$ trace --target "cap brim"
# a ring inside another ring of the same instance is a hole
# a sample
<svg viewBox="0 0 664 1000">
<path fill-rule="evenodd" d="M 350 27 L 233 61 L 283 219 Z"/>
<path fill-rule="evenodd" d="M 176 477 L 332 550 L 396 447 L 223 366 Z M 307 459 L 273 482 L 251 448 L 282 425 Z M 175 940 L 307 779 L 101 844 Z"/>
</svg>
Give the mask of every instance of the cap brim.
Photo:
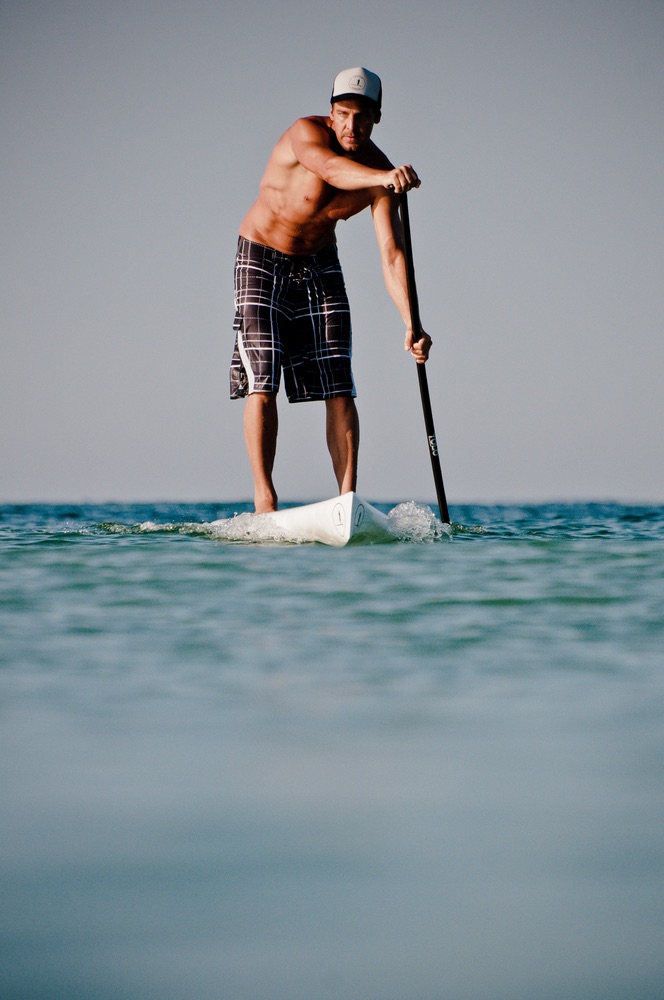
<svg viewBox="0 0 664 1000">
<path fill-rule="evenodd" d="M 331 96 L 331 103 L 335 103 L 343 100 L 352 99 L 356 99 L 368 101 L 371 104 L 377 109 L 380 110 L 380 105 L 377 100 L 364 94 L 360 94 L 352 92 L 335 95 Z"/>
</svg>

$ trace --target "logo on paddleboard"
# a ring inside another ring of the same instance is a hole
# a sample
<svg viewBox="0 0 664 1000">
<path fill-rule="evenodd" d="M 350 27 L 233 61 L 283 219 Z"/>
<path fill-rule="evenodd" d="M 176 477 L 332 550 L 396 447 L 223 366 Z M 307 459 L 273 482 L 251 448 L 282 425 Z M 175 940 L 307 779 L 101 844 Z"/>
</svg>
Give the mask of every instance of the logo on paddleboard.
<svg viewBox="0 0 664 1000">
<path fill-rule="evenodd" d="M 332 520 L 335 527 L 342 536 L 344 534 L 345 522 L 345 511 L 343 503 L 336 503 L 332 512 Z"/>
<path fill-rule="evenodd" d="M 363 521 L 365 512 L 364 506 L 361 503 L 357 508 L 355 513 L 355 517 L 354 524 L 355 528 L 359 528 Z"/>
</svg>

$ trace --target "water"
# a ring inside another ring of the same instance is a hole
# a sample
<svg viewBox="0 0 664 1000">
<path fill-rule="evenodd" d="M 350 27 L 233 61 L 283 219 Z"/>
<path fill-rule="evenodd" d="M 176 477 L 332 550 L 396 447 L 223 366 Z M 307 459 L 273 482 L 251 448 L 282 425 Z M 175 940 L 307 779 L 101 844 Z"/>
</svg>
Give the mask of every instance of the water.
<svg viewBox="0 0 664 1000">
<path fill-rule="evenodd" d="M 0 507 L 1 723 L 0 994 L 10 1000 L 555 1000 L 660 1000 L 663 996 L 664 508 L 615 504 L 452 507 L 455 527 L 446 532 L 415 504 L 404 508 L 401 543 L 333 549 L 314 545 L 247 544 L 214 533 L 208 523 L 247 509 L 246 505 L 12 506 Z"/>
</svg>

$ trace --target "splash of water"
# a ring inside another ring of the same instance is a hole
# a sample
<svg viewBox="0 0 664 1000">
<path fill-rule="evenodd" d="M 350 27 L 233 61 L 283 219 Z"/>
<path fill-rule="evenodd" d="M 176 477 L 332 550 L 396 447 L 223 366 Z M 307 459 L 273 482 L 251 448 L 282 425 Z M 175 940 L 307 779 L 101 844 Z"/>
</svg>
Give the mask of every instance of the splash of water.
<svg viewBox="0 0 664 1000">
<path fill-rule="evenodd" d="M 300 539 L 277 525 L 269 516 L 247 512 L 241 512 L 229 517 L 209 522 L 162 522 L 147 520 L 133 525 L 110 522 L 97 525 L 93 533 L 114 534 L 174 534 L 205 537 L 224 542 L 246 544 L 302 544 L 306 539 Z M 447 541 L 470 532 L 484 532 L 481 528 L 471 529 L 459 524 L 442 524 L 430 506 L 412 500 L 397 504 L 387 514 L 396 541 L 404 543 L 426 544 Z"/>
<path fill-rule="evenodd" d="M 280 528 L 268 517 L 263 514 L 245 513 L 236 514 L 233 518 L 219 520 L 206 526 L 211 537 L 225 541 L 249 543 L 268 543 L 293 542 L 298 540 L 290 536 Z"/>
<path fill-rule="evenodd" d="M 448 526 L 442 524 L 435 515 L 430 506 L 411 500 L 399 504 L 390 511 L 388 516 L 394 531 L 402 541 L 417 542 L 432 542 L 440 540 L 447 540 L 452 536 Z"/>
</svg>

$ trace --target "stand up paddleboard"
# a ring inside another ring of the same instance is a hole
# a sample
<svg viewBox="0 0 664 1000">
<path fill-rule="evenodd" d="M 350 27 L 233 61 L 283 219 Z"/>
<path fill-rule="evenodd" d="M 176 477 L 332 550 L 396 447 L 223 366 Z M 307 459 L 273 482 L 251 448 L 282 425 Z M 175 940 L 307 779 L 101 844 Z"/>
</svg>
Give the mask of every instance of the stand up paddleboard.
<svg viewBox="0 0 664 1000">
<path fill-rule="evenodd" d="M 354 491 L 320 502 L 258 515 L 248 515 L 255 521 L 258 537 L 263 541 L 291 542 L 295 543 L 314 542 L 340 547 L 352 542 L 369 543 L 395 541 L 398 537 L 388 517 L 376 508 L 362 499 Z M 229 522 L 213 522 L 213 526 Z"/>
</svg>

